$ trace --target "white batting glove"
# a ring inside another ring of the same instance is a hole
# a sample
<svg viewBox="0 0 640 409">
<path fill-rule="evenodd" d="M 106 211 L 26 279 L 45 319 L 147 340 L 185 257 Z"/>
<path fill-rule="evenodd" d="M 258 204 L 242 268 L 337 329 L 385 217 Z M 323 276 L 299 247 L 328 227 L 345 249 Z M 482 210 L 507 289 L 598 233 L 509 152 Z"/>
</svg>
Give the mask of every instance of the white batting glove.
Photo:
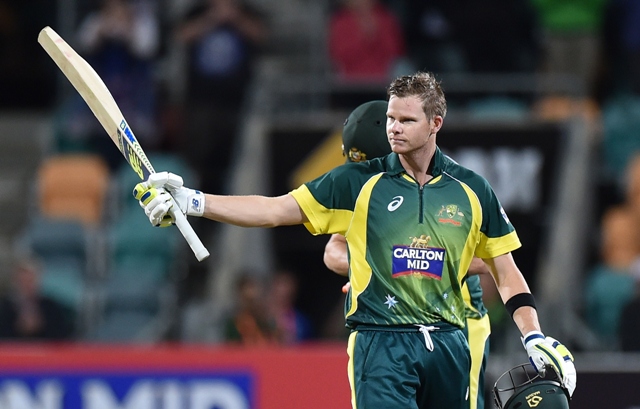
<svg viewBox="0 0 640 409">
<path fill-rule="evenodd" d="M 576 387 L 577 377 L 573 356 L 565 346 L 558 341 L 551 337 L 546 337 L 539 331 L 531 331 L 525 335 L 522 339 L 523 344 L 529 356 L 529 360 L 538 373 L 544 377 L 547 365 L 553 367 L 561 380 L 563 385 L 568 391 L 571 397 Z"/>
<path fill-rule="evenodd" d="M 188 216 L 194 216 L 201 217 L 204 212 L 205 196 L 202 192 L 184 187 L 182 177 L 168 172 L 159 172 L 150 175 L 147 181 L 139 183 L 134 189 L 133 194 L 139 201 L 140 205 L 144 210 L 152 225 L 156 226 L 165 227 L 173 224 L 174 220 L 169 212 L 172 208 L 175 200 L 181 212 Z"/>
<path fill-rule="evenodd" d="M 172 206 L 171 196 L 162 188 L 149 187 L 147 182 L 141 182 L 136 185 L 133 192 L 135 198 L 139 200 L 139 204 L 144 210 L 152 225 L 158 227 L 167 227 L 173 225 L 175 219 L 168 213 Z"/>
</svg>

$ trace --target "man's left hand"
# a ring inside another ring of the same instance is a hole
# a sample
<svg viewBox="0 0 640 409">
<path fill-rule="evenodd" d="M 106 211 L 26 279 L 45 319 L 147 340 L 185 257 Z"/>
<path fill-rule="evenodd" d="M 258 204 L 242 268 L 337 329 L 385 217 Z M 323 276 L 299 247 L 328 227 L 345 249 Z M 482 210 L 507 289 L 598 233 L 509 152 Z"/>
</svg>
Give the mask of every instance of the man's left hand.
<svg viewBox="0 0 640 409">
<path fill-rule="evenodd" d="M 565 346 L 555 339 L 551 337 L 545 337 L 540 331 L 531 331 L 523 337 L 522 341 L 529 356 L 529 360 L 538 373 L 544 376 L 546 365 L 553 367 L 557 372 L 565 388 L 569 391 L 571 397 L 576 387 L 577 377 L 573 356 Z"/>
</svg>

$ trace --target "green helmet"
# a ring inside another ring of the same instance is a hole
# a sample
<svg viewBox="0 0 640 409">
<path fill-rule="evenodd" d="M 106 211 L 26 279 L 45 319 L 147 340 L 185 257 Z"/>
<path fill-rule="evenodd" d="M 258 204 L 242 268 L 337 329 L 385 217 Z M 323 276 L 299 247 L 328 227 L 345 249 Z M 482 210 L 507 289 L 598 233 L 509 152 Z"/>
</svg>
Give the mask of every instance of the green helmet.
<svg viewBox="0 0 640 409">
<path fill-rule="evenodd" d="M 547 367 L 544 377 L 538 374 L 529 362 L 515 367 L 501 375 L 496 382 L 493 389 L 494 400 L 498 409 L 569 409 L 569 393 L 559 380 L 557 372 L 551 367 Z"/>
<path fill-rule="evenodd" d="M 343 144 L 343 153 L 347 157 L 347 161 L 354 162 L 360 162 L 389 154 L 391 149 L 386 132 L 386 121 L 387 101 L 379 100 L 375 100 L 363 104 L 359 106 L 349 115 L 344 124 L 342 136 Z"/>
</svg>

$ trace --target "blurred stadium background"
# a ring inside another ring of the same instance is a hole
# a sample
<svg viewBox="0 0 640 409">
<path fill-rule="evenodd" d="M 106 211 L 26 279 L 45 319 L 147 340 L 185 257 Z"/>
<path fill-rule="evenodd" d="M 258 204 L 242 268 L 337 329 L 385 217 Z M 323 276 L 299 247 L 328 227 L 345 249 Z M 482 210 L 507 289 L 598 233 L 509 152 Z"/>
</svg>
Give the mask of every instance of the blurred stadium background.
<svg viewBox="0 0 640 409">
<path fill-rule="evenodd" d="M 49 24 L 74 47 L 80 47 L 79 29 L 86 16 L 100 5 L 99 0 L 0 0 L 0 251 L 0 283 L 3 295 L 11 296 L 16 262 L 34 256 L 41 262 L 41 292 L 65 307 L 73 329 L 63 340 L 5 338 L 0 345 L 0 407 L 13 409 L 46 408 L 349 408 L 341 287 L 344 280 L 328 271 L 321 260 L 326 237 L 313 237 L 301 226 L 268 230 L 193 223 L 213 256 L 199 265 L 176 230 L 151 228 L 129 192 L 137 180 L 106 135 L 91 137 L 80 105 L 74 91 L 36 42 L 38 31 Z M 529 1 L 494 0 L 466 9 L 472 2 L 459 1 L 459 15 L 519 6 L 531 24 L 529 36 L 514 45 L 506 43 L 517 35 L 499 22 L 511 18 L 502 14 L 465 34 L 477 40 L 470 49 L 495 61 L 484 68 L 463 51 L 469 37 L 457 36 L 419 51 L 434 57 L 432 66 L 411 54 L 427 40 L 411 37 L 412 14 L 430 15 L 422 2 L 391 0 L 382 2 L 397 14 L 406 32 L 407 53 L 389 76 L 418 68 L 434 71 L 442 81 L 450 108 L 438 142 L 444 151 L 489 179 L 524 244 L 513 254 L 537 298 L 544 331 L 564 342 L 574 353 L 579 376 L 572 408 L 640 408 L 640 354 L 624 344 L 618 333 L 605 337 L 591 322 L 586 294 L 591 271 L 602 262 L 602 219 L 607 210 L 627 201 L 627 165 L 640 149 L 640 102 L 631 78 L 638 75 L 622 50 L 624 41 L 611 30 L 622 23 L 618 0 L 602 1 L 596 38 L 603 52 L 594 62 L 595 80 L 587 83 L 567 73 L 542 71 L 543 17 Z M 228 166 L 218 166 L 219 157 L 202 159 L 220 172 L 217 189 L 226 194 L 284 194 L 301 182 L 343 161 L 338 134 L 349 111 L 363 101 L 385 98 L 387 79 L 347 81 L 335 74 L 328 48 L 330 18 L 341 2 L 328 0 L 253 0 L 247 3 L 260 10 L 269 32 L 254 63 L 253 75 L 244 78 L 248 90 L 239 108 L 237 135 L 226 134 Z M 153 124 L 136 128 L 133 109 L 122 109 L 157 170 L 170 170 L 183 176 L 188 187 L 202 186 L 203 177 L 180 148 L 190 140 L 187 48 L 173 37 L 173 30 L 195 1 L 181 0 L 132 1 L 155 17 L 159 43 L 150 61 Z M 282 269 L 294 274 L 297 286 L 293 306 L 307 318 L 310 330 L 304 339 L 255 347 L 230 344 L 225 327 L 238 302 L 237 280 L 240 275 L 266 280 Z M 488 389 L 502 372 L 528 359 L 515 329 L 489 284 L 485 295 L 493 326 L 487 382 Z M 504 65 L 493 55 L 508 48 L 521 57 L 519 64 Z M 637 315 L 619 325 L 631 328 L 631 339 L 640 339 L 640 323 Z M 640 225 L 628 225 L 628 230 L 640 231 Z"/>
</svg>

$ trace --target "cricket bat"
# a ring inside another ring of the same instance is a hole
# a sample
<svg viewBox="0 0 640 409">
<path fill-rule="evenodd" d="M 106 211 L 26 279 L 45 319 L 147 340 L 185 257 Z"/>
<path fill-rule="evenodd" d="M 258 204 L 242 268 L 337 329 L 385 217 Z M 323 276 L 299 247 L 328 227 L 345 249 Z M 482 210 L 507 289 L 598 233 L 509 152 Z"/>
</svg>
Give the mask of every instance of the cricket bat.
<svg viewBox="0 0 640 409">
<path fill-rule="evenodd" d="M 102 126 L 133 169 L 143 181 L 151 174 L 156 172 L 130 128 L 110 92 L 100 77 L 90 65 L 50 27 L 47 26 L 41 30 L 38 36 L 38 41 L 82 97 L 88 105 Z M 173 198 L 173 206 L 170 212 L 179 230 L 184 237 L 199 261 L 206 259 L 209 254 L 185 216 Z"/>
</svg>

